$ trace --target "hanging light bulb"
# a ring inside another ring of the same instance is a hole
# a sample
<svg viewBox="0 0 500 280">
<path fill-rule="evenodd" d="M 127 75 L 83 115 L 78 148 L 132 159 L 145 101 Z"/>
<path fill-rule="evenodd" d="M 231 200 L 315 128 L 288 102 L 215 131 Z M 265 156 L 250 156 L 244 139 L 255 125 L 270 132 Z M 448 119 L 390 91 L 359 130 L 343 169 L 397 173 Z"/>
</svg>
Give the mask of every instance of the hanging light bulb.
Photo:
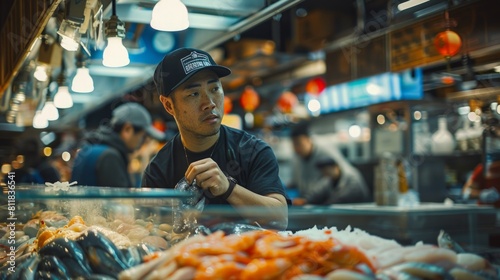
<svg viewBox="0 0 500 280">
<path fill-rule="evenodd" d="M 118 37 L 108 37 L 108 44 L 104 51 L 103 56 L 103 65 L 107 67 L 122 67 L 128 65 L 130 62 L 127 49 L 123 45 L 122 38 Z"/>
<path fill-rule="evenodd" d="M 47 70 L 45 66 L 43 65 L 37 65 L 36 69 L 35 70 L 34 77 L 39 81 L 44 82 L 48 79 Z"/>
<path fill-rule="evenodd" d="M 77 69 L 77 72 L 72 81 L 72 85 L 71 90 L 75 92 L 82 93 L 89 93 L 93 91 L 94 89 L 94 85 L 92 77 L 90 76 L 89 69 L 83 66 L 83 67 Z"/>
<path fill-rule="evenodd" d="M 58 91 L 54 97 L 54 103 L 55 107 L 63 109 L 70 108 L 73 106 L 73 101 L 70 93 L 67 86 L 64 86 L 60 85 L 58 89 Z"/>
<path fill-rule="evenodd" d="M 92 78 L 90 75 L 89 70 L 86 66 L 86 62 L 84 56 L 84 52 L 82 51 L 78 53 L 76 58 L 77 60 L 76 67 L 77 65 L 77 71 L 72 81 L 71 90 L 75 92 L 82 93 L 91 93 L 94 89 L 94 83 Z"/>
<path fill-rule="evenodd" d="M 60 45 L 65 49 L 68 51 L 75 51 L 78 49 L 79 45 L 80 44 L 73 39 L 68 37 L 62 37 Z"/>
<path fill-rule="evenodd" d="M 185 5 L 179 0 L 160 0 L 154 7 L 152 13 L 152 18 L 150 24 L 152 28 L 162 31 L 179 31 L 187 29 L 189 26 L 188 11 Z"/>
<path fill-rule="evenodd" d="M 105 31 L 108 43 L 108 44 L 103 53 L 103 65 L 107 67 L 122 67 L 128 65 L 130 62 L 128 53 L 127 49 L 123 45 L 122 40 L 125 36 L 125 28 L 123 22 L 120 21 L 116 15 L 116 0 L 112 0 L 112 8 L 113 12 L 111 18 L 106 22 L 105 27 Z"/>
<path fill-rule="evenodd" d="M 33 119 L 32 124 L 34 128 L 39 129 L 47 128 L 48 126 L 48 120 L 45 118 L 44 117 L 41 110 L 37 110 L 35 114 Z"/>
<path fill-rule="evenodd" d="M 42 115 L 46 120 L 50 121 L 54 121 L 58 119 L 59 118 L 59 114 L 57 109 L 53 102 L 49 100 L 47 100 L 42 110 Z"/>
<path fill-rule="evenodd" d="M 69 92 L 68 86 L 66 86 L 65 71 L 65 66 L 64 59 L 61 64 L 61 71 L 58 78 L 57 82 L 58 86 L 58 90 L 53 99 L 55 107 L 58 108 L 64 109 L 71 108 L 73 105 L 73 101 L 71 96 Z"/>
</svg>

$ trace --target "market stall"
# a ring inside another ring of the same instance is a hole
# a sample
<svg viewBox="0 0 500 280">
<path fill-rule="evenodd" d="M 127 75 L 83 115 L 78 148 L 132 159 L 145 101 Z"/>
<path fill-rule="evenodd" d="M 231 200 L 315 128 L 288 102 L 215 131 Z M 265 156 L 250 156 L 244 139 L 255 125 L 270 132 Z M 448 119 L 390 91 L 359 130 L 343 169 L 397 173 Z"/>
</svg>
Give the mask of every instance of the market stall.
<svg viewBox="0 0 500 280">
<path fill-rule="evenodd" d="M 210 279 L 250 279 L 271 273 L 270 279 L 302 279 L 306 275 L 312 279 L 338 279 L 334 277 L 352 277 L 344 279 L 394 279 L 403 275 L 436 279 L 497 279 L 498 273 L 494 260 L 466 251 L 475 246 L 486 246 L 484 235 L 497 233 L 496 210 L 492 208 L 463 205 L 450 206 L 431 204 L 413 208 L 379 207 L 369 204 L 322 207 L 290 207 L 288 231 L 278 231 L 263 227 L 249 220 L 241 220 L 232 208 L 208 207 L 200 211 L 182 211 L 183 222 L 189 221 L 189 225 L 181 230 L 176 225 L 176 210 L 192 197 L 189 192 L 155 189 L 122 189 L 67 186 L 64 190 L 51 187 L 32 186 L 18 188 L 16 195 L 16 216 L 10 216 L 6 210 L 4 220 L 16 218 L 11 224 L 3 224 L 1 279 L 59 279 L 51 277 L 98 279 Z M 260 216 L 263 209 L 246 209 Z M 466 242 L 455 242 L 454 237 Z"/>
</svg>

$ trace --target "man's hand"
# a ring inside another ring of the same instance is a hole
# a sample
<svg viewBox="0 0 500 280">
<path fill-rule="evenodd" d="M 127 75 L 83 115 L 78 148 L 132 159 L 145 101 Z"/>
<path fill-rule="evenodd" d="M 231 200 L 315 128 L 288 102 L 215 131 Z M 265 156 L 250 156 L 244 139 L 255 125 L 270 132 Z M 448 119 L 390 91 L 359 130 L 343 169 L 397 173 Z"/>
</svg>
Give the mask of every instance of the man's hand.
<svg viewBox="0 0 500 280">
<path fill-rule="evenodd" d="M 229 187 L 229 183 L 228 179 L 219 167 L 217 163 L 210 158 L 206 158 L 198 161 L 192 162 L 189 166 L 185 174 L 186 179 L 190 183 L 196 179 L 196 184 L 204 190 L 210 191 L 213 196 L 218 196 L 223 194 L 227 191 Z"/>
</svg>

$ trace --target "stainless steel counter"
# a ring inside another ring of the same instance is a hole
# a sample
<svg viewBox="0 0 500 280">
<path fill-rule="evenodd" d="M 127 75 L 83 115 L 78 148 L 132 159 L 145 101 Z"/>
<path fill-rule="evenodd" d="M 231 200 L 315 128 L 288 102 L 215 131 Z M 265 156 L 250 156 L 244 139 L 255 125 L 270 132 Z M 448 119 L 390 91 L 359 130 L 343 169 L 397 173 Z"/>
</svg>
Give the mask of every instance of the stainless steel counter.
<svg viewBox="0 0 500 280">
<path fill-rule="evenodd" d="M 421 241 L 432 244 L 436 244 L 440 229 L 448 232 L 454 240 L 469 248 L 475 248 L 490 247 L 490 237 L 494 235 L 500 235 L 500 223 L 497 218 L 498 210 L 492 207 L 463 204 L 447 205 L 436 203 L 424 203 L 414 208 L 391 206 L 378 206 L 374 204 L 359 204 L 335 205 L 326 207 L 312 206 L 292 207 L 289 212 L 289 230 L 293 231 L 318 226 L 319 228 L 336 226 L 338 230 L 344 229 L 348 226 L 355 227 L 384 238 L 393 239 L 403 244 L 409 245 Z"/>
</svg>

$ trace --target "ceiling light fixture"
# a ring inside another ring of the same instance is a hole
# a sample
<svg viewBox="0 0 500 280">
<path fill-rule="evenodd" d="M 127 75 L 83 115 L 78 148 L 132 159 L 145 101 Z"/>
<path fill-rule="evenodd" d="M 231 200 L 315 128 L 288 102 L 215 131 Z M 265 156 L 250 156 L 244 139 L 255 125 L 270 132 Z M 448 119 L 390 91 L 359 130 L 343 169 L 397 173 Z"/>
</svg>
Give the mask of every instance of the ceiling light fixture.
<svg viewBox="0 0 500 280">
<path fill-rule="evenodd" d="M 87 30 L 80 30 L 82 24 L 85 20 L 84 12 L 86 7 L 86 1 L 76 0 L 70 0 L 67 4 L 66 9 L 66 13 L 65 18 L 62 22 L 57 32 L 61 37 L 61 46 L 65 49 L 69 51 L 76 51 L 80 44 L 81 38 L 81 34 Z"/>
<path fill-rule="evenodd" d="M 500 64 L 499 66 L 495 66 L 494 69 L 495 72 L 499 72 L 500 74 Z"/>
<path fill-rule="evenodd" d="M 398 4 L 398 6 L 397 7 L 399 11 L 401 11 L 412 8 L 413 7 L 420 5 L 424 3 L 429 2 L 429 0 L 411 0 Z"/>
<path fill-rule="evenodd" d="M 154 7 L 152 13 L 152 18 L 150 23 L 151 27 L 157 30 L 164 31 L 179 31 L 187 29 L 189 26 L 188 11 L 185 5 L 179 0 L 160 0 Z"/>
<path fill-rule="evenodd" d="M 89 93 L 93 91 L 94 89 L 94 85 L 92 77 L 90 76 L 89 69 L 85 67 L 85 62 L 83 58 L 83 54 L 81 51 L 77 57 L 77 70 L 76 74 L 73 79 L 72 82 L 71 90 L 75 92 L 82 93 Z"/>
<path fill-rule="evenodd" d="M 64 109 L 71 108 L 73 105 L 73 101 L 70 93 L 69 92 L 68 86 L 62 85 L 62 84 L 58 86 L 58 91 L 54 97 L 54 103 L 55 107 L 62 109 Z"/>
<path fill-rule="evenodd" d="M 40 110 L 43 117 L 44 118 L 49 121 L 53 121 L 58 119 L 59 115 L 58 110 L 54 104 L 54 103 L 51 98 L 51 89 L 52 80 L 49 80 L 48 86 L 45 90 L 46 92 L 45 97 L 45 101 L 41 110 Z"/>
<path fill-rule="evenodd" d="M 54 121 L 58 119 L 59 118 L 59 114 L 57 109 L 53 101 L 49 100 L 48 99 L 45 103 L 44 107 L 43 107 L 41 112 L 43 117 L 47 120 L 50 121 Z"/>
<path fill-rule="evenodd" d="M 58 78 L 58 90 L 54 97 L 54 103 L 55 107 L 62 109 L 64 109 L 71 108 L 73 105 L 73 101 L 67 85 L 66 86 L 66 81 L 64 71 L 65 73 L 64 60 L 61 65 L 61 71 Z"/>
<path fill-rule="evenodd" d="M 105 31 L 108 43 L 107 47 L 104 49 L 103 56 L 103 65 L 107 67 L 122 67 L 127 65 L 130 63 L 129 56 L 127 49 L 123 45 L 122 40 L 125 36 L 125 28 L 123 23 L 119 19 L 116 15 L 116 0 L 112 0 L 112 10 L 113 10 L 111 18 L 106 22 L 105 27 Z"/>
<path fill-rule="evenodd" d="M 32 123 L 33 127 L 37 129 L 43 129 L 48 127 L 48 121 L 43 115 L 42 111 L 41 110 L 37 110 L 35 114 Z"/>
<path fill-rule="evenodd" d="M 37 65 L 34 73 L 34 77 L 39 81 L 43 82 L 47 81 L 48 77 L 47 70 L 46 66 L 42 65 Z"/>
<path fill-rule="evenodd" d="M 81 35 L 80 36 L 79 29 L 79 25 L 70 21 L 65 19 L 61 24 L 60 28 L 57 32 L 61 37 L 61 41 L 60 43 L 62 47 L 68 51 L 75 51 L 78 49 Z"/>
</svg>

